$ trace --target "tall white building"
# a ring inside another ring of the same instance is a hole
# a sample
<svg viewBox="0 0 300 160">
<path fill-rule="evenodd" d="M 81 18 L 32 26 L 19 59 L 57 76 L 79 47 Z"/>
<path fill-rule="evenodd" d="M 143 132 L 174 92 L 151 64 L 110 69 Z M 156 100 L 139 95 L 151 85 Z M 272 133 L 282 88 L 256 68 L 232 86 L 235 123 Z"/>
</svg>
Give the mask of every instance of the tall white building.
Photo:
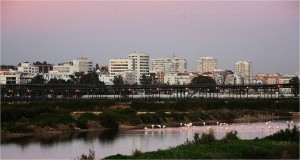
<svg viewBox="0 0 300 160">
<path fill-rule="evenodd" d="M 145 53 L 146 52 L 137 51 L 133 51 L 128 54 L 129 58 L 133 60 L 133 70 L 136 71 L 136 81 L 139 85 L 140 83 L 140 78 L 141 78 L 143 74 L 149 74 L 149 54 Z"/>
<path fill-rule="evenodd" d="M 111 59 L 110 58 L 109 63 L 108 69 L 111 77 L 113 77 L 117 75 L 121 75 L 124 78 L 125 71 L 132 71 L 133 69 L 133 60 L 131 59 Z"/>
<path fill-rule="evenodd" d="M 151 71 L 159 72 L 163 72 L 167 74 L 170 73 L 183 73 L 187 71 L 187 63 L 186 59 L 174 57 L 172 58 L 160 58 L 152 59 L 150 60 L 151 66 Z"/>
<path fill-rule="evenodd" d="M 198 64 L 197 70 L 199 74 L 205 73 L 206 72 L 210 72 L 217 69 L 218 65 L 218 60 L 213 58 L 214 57 L 201 57 L 198 59 L 197 66 Z"/>
<path fill-rule="evenodd" d="M 253 62 L 245 61 L 237 61 L 235 64 L 234 68 L 235 70 L 235 74 L 236 74 L 240 75 L 244 77 L 242 80 L 242 84 L 247 84 L 252 83 L 253 70 L 252 63 Z"/>
</svg>

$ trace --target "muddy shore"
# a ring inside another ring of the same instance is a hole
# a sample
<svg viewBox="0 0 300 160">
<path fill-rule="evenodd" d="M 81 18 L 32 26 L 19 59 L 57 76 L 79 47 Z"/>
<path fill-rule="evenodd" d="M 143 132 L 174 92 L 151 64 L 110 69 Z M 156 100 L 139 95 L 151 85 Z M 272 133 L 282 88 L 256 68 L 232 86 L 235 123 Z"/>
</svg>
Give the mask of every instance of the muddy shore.
<svg viewBox="0 0 300 160">
<path fill-rule="evenodd" d="M 31 132 L 23 133 L 16 133 L 10 132 L 6 130 L 1 129 L 1 140 L 6 139 L 25 137 L 34 136 L 43 136 L 41 137 L 53 136 L 66 133 L 79 133 L 81 132 L 100 131 L 109 129 L 100 125 L 99 122 L 91 121 L 93 122 L 89 122 L 88 129 L 80 129 L 71 125 L 60 124 L 54 127 L 48 127 L 50 126 L 42 127 L 32 125 L 28 126 L 29 131 Z M 232 123 L 249 123 L 261 121 L 267 121 L 281 119 L 286 119 L 293 118 L 290 116 L 288 117 L 270 116 L 262 118 L 263 117 L 255 117 L 246 115 L 242 117 L 237 119 L 232 120 L 231 124 Z M 133 125 L 123 124 L 119 124 L 119 130 L 125 130 L 142 129 L 145 127 L 149 127 L 152 125 L 150 124 L 143 124 L 132 126 Z M 162 123 L 168 127 L 177 127 L 179 126 L 179 122 L 175 121 L 171 121 L 169 120 L 164 123 Z M 218 121 L 219 123 L 223 122 L 216 119 L 213 120 L 207 120 L 205 121 L 206 125 L 216 125 Z M 197 122 L 193 122 L 194 125 L 199 126 L 203 125 L 203 121 L 199 121 Z M 190 123 L 188 122 L 181 122 L 184 123 Z"/>
</svg>

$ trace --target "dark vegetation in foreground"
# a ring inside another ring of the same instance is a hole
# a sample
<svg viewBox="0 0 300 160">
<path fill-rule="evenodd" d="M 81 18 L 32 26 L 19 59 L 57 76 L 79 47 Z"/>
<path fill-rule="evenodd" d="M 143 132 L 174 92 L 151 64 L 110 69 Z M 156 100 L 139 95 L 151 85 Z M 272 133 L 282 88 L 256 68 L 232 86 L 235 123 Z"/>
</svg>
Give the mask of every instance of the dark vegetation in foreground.
<svg viewBox="0 0 300 160">
<path fill-rule="evenodd" d="M 190 141 L 187 140 L 184 144 L 164 150 L 160 150 L 151 152 L 147 152 L 143 153 L 138 150 L 133 151 L 133 154 L 129 156 L 119 154 L 107 157 L 104 159 L 299 159 L 299 129 L 295 125 L 293 129 L 288 129 L 282 130 L 274 134 L 264 138 L 260 139 L 257 138 L 253 140 L 240 140 L 237 136 L 237 131 L 232 131 L 228 132 L 223 139 L 217 141 L 212 130 L 206 133 L 203 133 L 200 138 L 198 133 L 194 133 L 194 140 Z"/>
<path fill-rule="evenodd" d="M 198 99 L 196 100 L 181 100 L 174 102 L 159 103 L 138 101 L 132 103 L 128 105 L 124 104 L 119 104 L 115 101 L 108 101 L 104 102 L 87 100 L 88 101 L 67 102 L 63 101 L 50 103 L 49 102 L 41 103 L 13 104 L 1 104 L 1 128 L 11 132 L 18 132 L 22 133 L 30 132 L 34 132 L 34 127 L 30 127 L 28 126 L 49 127 L 57 127 L 57 125 L 64 125 L 69 127 L 69 129 L 75 128 L 86 129 L 97 126 L 101 126 L 105 128 L 118 128 L 120 124 L 133 126 L 153 124 L 165 124 L 171 122 L 198 122 L 216 120 L 230 123 L 235 119 L 247 116 L 257 117 L 264 116 L 290 116 L 288 112 L 299 112 L 299 99 L 278 101 L 262 99 L 253 100 L 241 99 L 220 100 Z M 74 117 L 70 113 L 76 111 L 98 111 L 103 113 L 98 115 L 87 113 L 82 114 L 78 117 Z M 154 112 L 156 113 L 137 114 L 137 112 Z M 170 112 L 168 114 L 164 112 Z"/>
</svg>

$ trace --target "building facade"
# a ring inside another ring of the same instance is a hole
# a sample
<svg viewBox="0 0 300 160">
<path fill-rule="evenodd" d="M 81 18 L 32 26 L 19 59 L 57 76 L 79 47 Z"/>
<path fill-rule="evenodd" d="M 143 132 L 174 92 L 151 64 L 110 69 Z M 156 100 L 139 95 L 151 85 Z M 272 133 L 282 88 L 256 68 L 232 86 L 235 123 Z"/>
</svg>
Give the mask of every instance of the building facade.
<svg viewBox="0 0 300 160">
<path fill-rule="evenodd" d="M 186 59 L 174 57 L 172 58 L 160 58 L 152 59 L 150 60 L 151 66 L 151 71 L 160 72 L 164 72 L 165 74 L 174 73 L 183 73 L 187 71 L 187 63 Z"/>
<path fill-rule="evenodd" d="M 211 72 L 217 69 L 218 65 L 218 60 L 213 58 L 214 57 L 200 57 L 197 62 L 197 70 L 199 74 L 201 74 L 207 72 Z"/>
<path fill-rule="evenodd" d="M 21 84 L 21 73 L 17 71 L 10 69 L 0 69 L 0 84 Z"/>
<path fill-rule="evenodd" d="M 68 63 L 61 63 L 57 65 L 53 66 L 53 70 L 48 73 L 51 73 L 53 72 L 58 73 L 62 73 L 66 74 L 66 73 L 70 74 L 72 71 L 72 63 L 70 62 L 66 62 Z"/>
<path fill-rule="evenodd" d="M 124 78 L 125 71 L 132 71 L 133 69 L 133 60 L 131 59 L 110 59 L 109 62 L 108 70 L 111 77 L 113 77 L 117 75 L 121 75 Z"/>
<path fill-rule="evenodd" d="M 149 74 L 149 54 L 141 51 L 133 51 L 128 54 L 129 59 L 131 59 L 133 64 L 133 69 L 136 73 L 136 81 L 139 85 L 140 84 L 140 80 L 142 76 L 142 75 L 146 74 L 145 75 Z"/>
<path fill-rule="evenodd" d="M 253 70 L 252 63 L 253 62 L 245 61 L 237 61 L 234 66 L 235 74 L 239 75 L 239 76 L 243 77 L 241 83 L 244 84 L 248 84 L 252 83 Z"/>
<path fill-rule="evenodd" d="M 27 77 L 31 77 L 32 78 L 39 74 L 39 67 L 35 67 L 32 63 L 24 62 L 26 63 L 21 63 L 20 67 L 19 65 L 18 67 L 18 71 L 21 72 L 22 75 Z"/>
<path fill-rule="evenodd" d="M 72 65 L 71 70 L 72 73 L 79 72 L 84 72 L 86 75 L 88 72 L 92 72 L 93 70 L 93 65 L 92 61 L 82 57 L 72 61 Z"/>
</svg>

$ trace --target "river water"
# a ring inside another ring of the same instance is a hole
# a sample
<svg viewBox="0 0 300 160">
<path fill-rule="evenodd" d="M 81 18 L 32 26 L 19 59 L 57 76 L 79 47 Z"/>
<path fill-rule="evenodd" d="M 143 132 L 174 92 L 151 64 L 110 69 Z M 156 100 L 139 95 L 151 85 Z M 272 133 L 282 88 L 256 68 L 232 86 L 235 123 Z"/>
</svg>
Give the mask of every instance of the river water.
<svg viewBox="0 0 300 160">
<path fill-rule="evenodd" d="M 187 128 L 181 128 L 180 126 L 171 128 L 160 129 L 156 126 L 153 130 L 149 124 L 148 129 L 118 131 L 114 130 L 98 131 L 94 131 L 79 133 L 69 133 L 53 136 L 37 136 L 17 138 L 6 140 L 1 140 L 1 159 L 76 159 L 82 154 L 88 154 L 88 149 L 94 149 L 97 158 L 103 158 L 107 156 L 117 154 L 119 153 L 129 155 L 136 149 L 137 149 L 143 152 L 148 151 L 152 151 L 177 146 L 184 143 L 188 139 L 193 141 L 193 136 L 196 132 L 200 134 L 208 131 L 209 128 L 213 130 L 216 138 L 220 139 L 223 138 L 226 132 L 231 130 L 235 130 L 238 132 L 238 136 L 242 139 L 253 139 L 256 137 L 261 138 L 274 133 L 281 129 L 287 129 L 288 125 L 286 120 L 277 120 L 267 124 L 266 122 L 248 123 L 240 123 L 224 125 L 204 125 Z M 299 119 L 294 121 L 294 125 L 299 123 Z"/>
</svg>

